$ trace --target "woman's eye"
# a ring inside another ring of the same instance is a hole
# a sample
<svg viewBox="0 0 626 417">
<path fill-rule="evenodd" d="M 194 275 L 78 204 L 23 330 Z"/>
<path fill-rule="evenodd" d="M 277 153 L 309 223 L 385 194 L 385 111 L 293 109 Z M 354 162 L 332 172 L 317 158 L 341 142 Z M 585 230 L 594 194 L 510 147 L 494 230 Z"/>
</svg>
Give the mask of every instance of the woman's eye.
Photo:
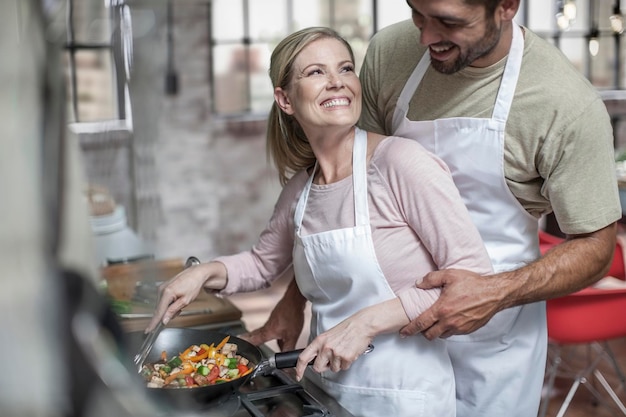
<svg viewBox="0 0 626 417">
<path fill-rule="evenodd" d="M 354 66 L 352 65 L 347 65 L 343 67 L 342 68 L 342 72 L 353 72 L 354 70 Z"/>
<path fill-rule="evenodd" d="M 314 70 L 310 70 L 307 75 L 318 75 L 322 74 L 322 71 L 319 69 L 312 69 Z"/>
</svg>

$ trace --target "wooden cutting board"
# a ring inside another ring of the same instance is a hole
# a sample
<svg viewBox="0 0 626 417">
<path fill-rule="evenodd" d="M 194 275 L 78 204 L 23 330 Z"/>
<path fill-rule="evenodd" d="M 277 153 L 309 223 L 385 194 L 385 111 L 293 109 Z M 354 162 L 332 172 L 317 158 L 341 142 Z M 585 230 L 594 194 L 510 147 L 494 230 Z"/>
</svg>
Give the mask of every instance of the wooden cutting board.
<svg viewBox="0 0 626 417">
<path fill-rule="evenodd" d="M 138 283 L 143 282 L 152 283 L 165 281 L 173 277 L 184 269 L 184 262 L 180 259 L 170 259 L 166 260 L 154 260 L 107 266 L 101 269 L 102 277 L 107 283 L 107 291 L 113 299 L 130 302 L 130 311 L 119 316 L 120 322 L 124 330 L 129 332 L 144 330 L 150 321 L 154 308 L 154 304 L 137 302 L 133 300 Z M 241 320 L 242 312 L 232 303 L 226 299 L 202 291 L 197 299 L 188 305 L 181 313 L 169 323 L 167 327 L 192 327 L 235 322 Z"/>
<path fill-rule="evenodd" d="M 191 303 L 176 317 L 168 323 L 168 327 L 192 327 L 235 322 L 241 320 L 242 312 L 226 299 L 207 293 L 201 293 L 198 298 Z M 129 313 L 120 315 L 120 321 L 125 331 L 137 331 L 144 330 L 150 321 L 153 310 L 151 306 L 132 303 L 132 308 Z M 200 314 L 188 314 L 198 312 Z"/>
</svg>

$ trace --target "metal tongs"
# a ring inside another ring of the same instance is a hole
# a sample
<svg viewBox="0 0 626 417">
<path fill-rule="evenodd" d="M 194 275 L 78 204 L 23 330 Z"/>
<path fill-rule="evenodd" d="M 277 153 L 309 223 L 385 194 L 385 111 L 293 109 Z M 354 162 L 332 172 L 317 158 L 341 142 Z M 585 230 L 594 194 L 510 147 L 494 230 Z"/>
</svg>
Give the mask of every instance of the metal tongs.
<svg viewBox="0 0 626 417">
<path fill-rule="evenodd" d="M 158 336 L 162 330 L 165 326 L 161 319 L 158 324 L 153 330 L 148 333 L 141 346 L 138 353 L 134 357 L 133 362 L 137 367 L 137 371 L 140 372 L 143 366 L 145 360 L 149 354 Z M 186 260 L 185 265 L 185 269 L 195 265 L 201 264 L 198 258 L 191 256 Z M 160 299 L 160 291 L 157 296 L 156 305 L 158 307 Z"/>
<path fill-rule="evenodd" d="M 251 376 L 253 380 L 257 375 L 266 376 L 272 373 L 276 369 L 284 369 L 296 367 L 299 356 L 304 349 L 295 350 L 284 352 L 278 352 L 263 360 L 258 363 Z M 370 353 L 374 348 L 374 344 L 369 344 L 363 354 Z M 310 361 L 308 365 L 313 365 L 315 358 Z"/>
</svg>

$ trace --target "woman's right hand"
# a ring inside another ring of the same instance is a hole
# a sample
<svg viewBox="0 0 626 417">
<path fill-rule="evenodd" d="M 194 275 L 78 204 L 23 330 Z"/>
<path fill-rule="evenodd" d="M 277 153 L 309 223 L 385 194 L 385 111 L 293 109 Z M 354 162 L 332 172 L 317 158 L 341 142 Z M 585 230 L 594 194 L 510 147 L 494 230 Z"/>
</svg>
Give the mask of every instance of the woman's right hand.
<svg viewBox="0 0 626 417">
<path fill-rule="evenodd" d="M 203 288 L 219 290 L 225 288 L 227 281 L 227 271 L 225 266 L 220 262 L 211 262 L 195 265 L 187 268 L 176 275 L 176 276 L 162 284 L 159 288 L 160 297 L 151 321 L 144 332 L 148 332 L 154 329 L 161 320 L 165 325 L 185 307 L 195 299 Z"/>
</svg>

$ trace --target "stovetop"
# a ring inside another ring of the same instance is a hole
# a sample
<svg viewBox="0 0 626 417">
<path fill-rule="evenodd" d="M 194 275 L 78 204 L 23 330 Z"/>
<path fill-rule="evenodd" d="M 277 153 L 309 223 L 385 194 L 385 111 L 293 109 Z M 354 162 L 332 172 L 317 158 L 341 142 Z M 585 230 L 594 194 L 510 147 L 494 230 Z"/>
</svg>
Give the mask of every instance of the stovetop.
<svg viewBox="0 0 626 417">
<path fill-rule="evenodd" d="M 207 404 L 194 412 L 194 416 L 213 417 L 319 417 L 354 417 L 331 397 L 305 378 L 301 383 L 297 382 L 289 375 L 290 371 L 274 370 L 267 375 L 260 375 L 248 381 L 236 392 L 227 397 L 216 400 Z"/>
<path fill-rule="evenodd" d="M 277 417 L 353 417 L 333 399 L 311 383 L 304 382 L 304 385 L 297 382 L 285 371 L 275 370 L 270 375 L 258 376 L 250 380 L 240 388 L 238 392 L 213 404 L 207 404 L 207 408 L 198 412 L 198 415 L 209 417 L 264 417 L 268 416 Z"/>
<path fill-rule="evenodd" d="M 267 375 L 261 375 L 251 378 L 234 393 L 227 397 L 202 405 L 201 409 L 191 411 L 192 416 L 218 417 L 354 417 L 331 397 L 306 378 L 299 382 L 294 379 L 294 370 L 274 370 Z M 171 322 L 171 327 L 189 327 L 209 330 L 236 335 L 247 332 L 241 320 L 242 312 L 226 299 L 203 293 L 193 304 L 187 307 L 186 312 L 201 312 L 177 317 Z M 143 330 L 151 318 L 154 307 L 152 301 L 141 305 L 133 304 L 133 311 L 120 319 L 122 327 L 125 331 L 136 331 Z M 136 285 L 136 295 L 149 301 L 156 299 L 156 285 L 147 285 Z M 160 410 L 176 416 L 180 410 L 173 410 L 165 404 L 160 404 Z M 265 358 L 274 353 L 265 345 L 260 347 Z"/>
</svg>

